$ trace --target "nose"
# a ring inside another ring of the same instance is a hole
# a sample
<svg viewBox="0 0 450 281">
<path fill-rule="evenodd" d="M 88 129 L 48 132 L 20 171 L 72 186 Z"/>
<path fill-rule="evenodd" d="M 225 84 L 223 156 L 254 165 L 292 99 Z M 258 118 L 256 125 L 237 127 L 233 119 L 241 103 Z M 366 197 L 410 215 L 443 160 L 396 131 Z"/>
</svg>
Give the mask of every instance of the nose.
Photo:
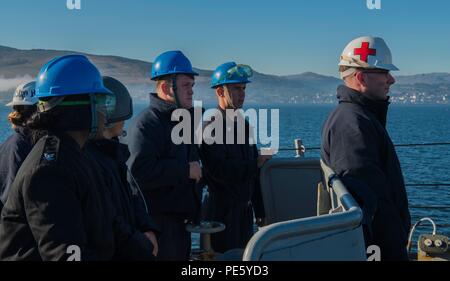
<svg viewBox="0 0 450 281">
<path fill-rule="evenodd" d="M 388 79 L 387 83 L 390 85 L 396 84 L 395 83 L 396 81 L 394 77 L 389 73 L 388 74 Z"/>
<path fill-rule="evenodd" d="M 188 91 L 188 95 L 191 96 L 195 95 L 194 94 L 193 87 L 190 87 Z"/>
</svg>

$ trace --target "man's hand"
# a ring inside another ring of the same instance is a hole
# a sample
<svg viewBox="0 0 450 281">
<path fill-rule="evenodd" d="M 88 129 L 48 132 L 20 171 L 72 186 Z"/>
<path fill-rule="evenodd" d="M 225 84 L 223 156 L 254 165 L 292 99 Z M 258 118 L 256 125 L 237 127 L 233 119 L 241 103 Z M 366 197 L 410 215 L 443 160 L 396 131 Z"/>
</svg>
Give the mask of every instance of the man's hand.
<svg viewBox="0 0 450 281">
<path fill-rule="evenodd" d="M 261 168 L 265 163 L 267 161 L 271 159 L 272 159 L 272 155 L 261 155 L 259 156 L 258 156 L 257 160 L 257 164 L 258 168 Z"/>
<path fill-rule="evenodd" d="M 190 162 L 189 165 L 189 177 L 194 180 L 198 183 L 202 177 L 202 170 L 200 165 L 199 162 L 195 161 L 197 162 Z"/>
<path fill-rule="evenodd" d="M 153 250 L 152 254 L 156 257 L 158 253 L 158 245 L 155 233 L 151 231 L 149 231 L 144 233 L 146 236 L 151 242 L 153 246 Z"/>
</svg>

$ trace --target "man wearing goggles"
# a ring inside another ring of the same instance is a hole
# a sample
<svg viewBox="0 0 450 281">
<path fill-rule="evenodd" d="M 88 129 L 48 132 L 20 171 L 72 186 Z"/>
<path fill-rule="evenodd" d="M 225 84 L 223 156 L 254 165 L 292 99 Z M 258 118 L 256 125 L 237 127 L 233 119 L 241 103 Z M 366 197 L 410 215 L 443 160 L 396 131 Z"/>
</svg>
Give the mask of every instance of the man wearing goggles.
<svg viewBox="0 0 450 281">
<path fill-rule="evenodd" d="M 224 120 L 223 127 L 223 143 L 202 144 L 200 151 L 202 163 L 204 167 L 204 176 L 209 189 L 209 195 L 204 204 L 204 215 L 207 220 L 223 222 L 226 226 L 225 231 L 211 235 L 212 249 L 222 253 L 231 249 L 244 248 L 253 234 L 254 212 L 257 219 L 257 223 L 261 224 L 264 220 L 264 210 L 260 191 L 259 178 L 259 169 L 271 156 L 258 156 L 257 146 L 249 141 L 251 127 L 244 118 L 236 118 L 230 122 L 235 125 L 233 129 L 226 126 L 230 123 L 225 120 L 229 117 L 226 111 L 236 112 L 244 106 L 246 85 L 251 82 L 249 78 L 254 74 L 250 66 L 229 62 L 219 66 L 212 75 L 211 87 L 213 88 L 218 99 L 218 107 L 217 114 Z M 239 143 L 237 129 L 239 120 L 245 122 L 245 143 Z M 233 133 L 234 129 L 234 135 L 233 143 L 227 143 L 227 134 Z"/>
</svg>

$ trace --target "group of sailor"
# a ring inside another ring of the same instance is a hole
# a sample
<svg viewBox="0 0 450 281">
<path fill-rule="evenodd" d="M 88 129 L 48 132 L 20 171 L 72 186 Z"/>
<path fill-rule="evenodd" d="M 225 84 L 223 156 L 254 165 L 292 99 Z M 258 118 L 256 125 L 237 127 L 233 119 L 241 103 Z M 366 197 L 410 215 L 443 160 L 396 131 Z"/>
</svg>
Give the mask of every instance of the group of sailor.
<svg viewBox="0 0 450 281">
<path fill-rule="evenodd" d="M 265 226 L 265 214 L 259 181 L 260 169 L 272 156 L 259 153 L 256 144 L 250 140 L 251 125 L 238 114 L 229 116 L 228 111 L 238 112 L 244 105 L 246 88 L 253 74 L 251 66 L 229 62 L 219 65 L 212 74 L 211 85 L 218 102 L 215 118 L 221 118 L 223 125 L 213 133 L 223 140 L 200 144 L 174 142 L 172 130 L 179 123 L 172 118 L 179 108 L 192 112 L 195 78 L 198 74 L 187 57 L 180 51 L 168 51 L 159 55 L 152 64 L 151 77 L 157 88 L 151 93 L 149 106 L 137 115 L 129 125 L 126 144 L 121 142 L 125 136 L 124 123 L 134 115 L 132 99 L 125 85 L 113 77 L 103 76 L 95 65 L 84 55 L 68 55 L 52 59 L 41 68 L 34 81 L 18 86 L 9 104 L 13 111 L 7 116 L 14 132 L 0 147 L 0 191 L 1 201 L 0 238 L 0 260 L 189 260 L 191 255 L 191 233 L 186 230 L 186 225 L 197 225 L 202 221 L 216 221 L 225 224 L 225 230 L 211 235 L 212 248 L 221 254 L 233 249 L 243 249 L 254 233 L 254 224 Z M 367 245 L 379 245 L 383 260 L 407 260 L 406 245 L 411 221 L 401 168 L 393 145 L 386 129 L 386 118 L 389 102 L 389 87 L 396 82 L 389 71 L 399 70 L 393 65 L 391 53 L 384 40 L 378 37 L 365 36 L 352 40 L 345 48 L 340 58 L 339 71 L 344 84 L 337 89 L 338 104 L 323 126 L 321 157 L 341 178 L 362 208 L 364 236 Z M 239 142 L 238 122 L 243 122 L 245 138 Z M 209 195 L 203 199 L 203 190 L 207 185 Z M 193 125 L 206 127 L 209 123 Z M 79 254 L 73 258 L 73 249 Z"/>
</svg>

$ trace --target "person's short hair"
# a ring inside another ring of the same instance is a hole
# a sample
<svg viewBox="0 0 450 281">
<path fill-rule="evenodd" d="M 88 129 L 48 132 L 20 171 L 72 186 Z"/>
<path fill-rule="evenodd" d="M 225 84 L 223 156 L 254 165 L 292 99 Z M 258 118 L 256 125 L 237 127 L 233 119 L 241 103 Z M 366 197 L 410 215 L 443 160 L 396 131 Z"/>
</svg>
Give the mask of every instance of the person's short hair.
<svg viewBox="0 0 450 281">
<path fill-rule="evenodd" d="M 156 81 L 156 88 L 158 89 L 161 85 L 163 83 L 169 83 L 167 84 L 172 85 L 172 80 L 173 82 L 174 75 L 164 75 L 166 76 L 159 77 Z"/>
</svg>

